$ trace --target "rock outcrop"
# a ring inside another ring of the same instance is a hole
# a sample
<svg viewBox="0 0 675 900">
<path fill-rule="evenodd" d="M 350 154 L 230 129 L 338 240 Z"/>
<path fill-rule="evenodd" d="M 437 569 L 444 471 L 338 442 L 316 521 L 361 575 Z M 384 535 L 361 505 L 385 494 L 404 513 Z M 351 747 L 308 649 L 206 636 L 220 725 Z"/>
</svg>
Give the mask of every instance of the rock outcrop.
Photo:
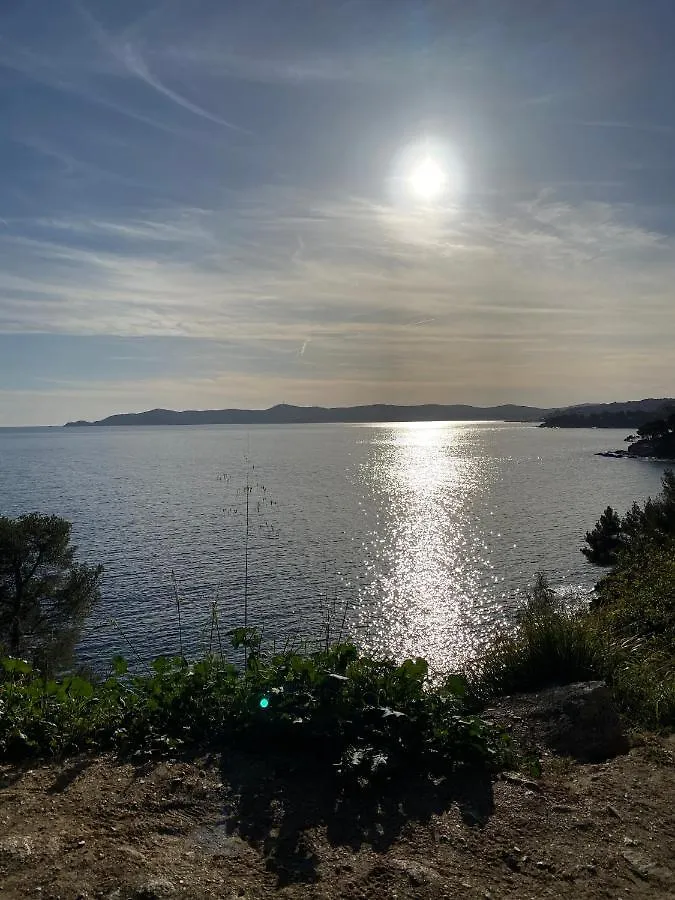
<svg viewBox="0 0 675 900">
<path fill-rule="evenodd" d="M 604 682 L 594 681 L 555 687 L 536 693 L 515 695 L 501 700 L 498 708 L 491 708 L 484 713 L 485 717 L 508 730 L 521 746 L 572 757 L 580 761 L 597 762 L 611 758 L 627 751 L 628 745 L 621 721 L 609 690 Z"/>
</svg>

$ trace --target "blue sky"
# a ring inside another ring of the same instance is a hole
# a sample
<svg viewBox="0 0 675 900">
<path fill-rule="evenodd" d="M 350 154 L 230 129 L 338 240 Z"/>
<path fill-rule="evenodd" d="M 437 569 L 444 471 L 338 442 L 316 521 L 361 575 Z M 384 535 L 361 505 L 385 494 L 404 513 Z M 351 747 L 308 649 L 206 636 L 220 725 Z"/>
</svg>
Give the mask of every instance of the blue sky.
<svg viewBox="0 0 675 900">
<path fill-rule="evenodd" d="M 262 407 L 282 402 L 344 405 L 365 402 L 520 402 L 540 405 L 672 395 L 675 366 L 675 105 L 674 4 L 669 0 L 476 0 L 470 4 L 444 0 L 162 0 L 3 0 L 0 14 L 0 424 L 45 424 L 149 408 Z M 431 157 L 446 176 L 443 193 L 424 203 L 410 191 L 410 177 L 421 158 Z"/>
</svg>

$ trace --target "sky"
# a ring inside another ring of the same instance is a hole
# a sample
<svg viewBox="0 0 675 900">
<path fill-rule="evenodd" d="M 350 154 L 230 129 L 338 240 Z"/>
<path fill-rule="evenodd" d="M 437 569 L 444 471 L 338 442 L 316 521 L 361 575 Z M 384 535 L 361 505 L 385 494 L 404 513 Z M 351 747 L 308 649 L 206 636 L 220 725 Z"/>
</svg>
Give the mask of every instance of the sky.
<svg viewBox="0 0 675 900">
<path fill-rule="evenodd" d="M 0 18 L 0 425 L 49 424 L 152 408 L 262 408 L 278 403 L 345 405 L 376 402 L 560 405 L 675 394 L 675 53 L 675 3 L 663 0 L 226 0 L 2 0 Z M 430 160 L 443 184 L 430 198 L 415 190 L 415 176 Z"/>
</svg>

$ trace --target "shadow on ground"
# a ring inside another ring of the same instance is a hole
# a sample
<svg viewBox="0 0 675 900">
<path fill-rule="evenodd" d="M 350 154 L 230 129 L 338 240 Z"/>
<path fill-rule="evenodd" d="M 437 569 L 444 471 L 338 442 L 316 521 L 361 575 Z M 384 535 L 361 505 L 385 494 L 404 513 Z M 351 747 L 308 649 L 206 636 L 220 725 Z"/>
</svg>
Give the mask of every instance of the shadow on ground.
<svg viewBox="0 0 675 900">
<path fill-rule="evenodd" d="M 221 766 L 223 782 L 230 787 L 231 795 L 221 824 L 224 834 L 237 834 L 265 855 L 267 869 L 277 876 L 279 888 L 294 883 L 311 883 L 318 880 L 318 858 L 312 848 L 308 834 L 317 827 L 325 827 L 327 840 L 334 845 L 347 846 L 356 851 L 364 844 L 379 852 L 386 851 L 397 840 L 408 825 L 427 822 L 434 816 L 456 806 L 465 824 L 482 828 L 494 811 L 492 781 L 487 773 L 464 773 L 434 781 L 411 777 L 400 778 L 382 785 L 346 790 L 337 778 L 332 778 L 323 770 L 314 769 L 305 759 L 301 762 L 234 756 L 228 753 Z"/>
<path fill-rule="evenodd" d="M 92 764 L 91 758 L 83 756 L 72 761 L 65 765 L 63 769 L 57 775 L 52 785 L 47 789 L 47 793 L 51 795 L 62 793 L 82 775 L 83 775 Z"/>
</svg>

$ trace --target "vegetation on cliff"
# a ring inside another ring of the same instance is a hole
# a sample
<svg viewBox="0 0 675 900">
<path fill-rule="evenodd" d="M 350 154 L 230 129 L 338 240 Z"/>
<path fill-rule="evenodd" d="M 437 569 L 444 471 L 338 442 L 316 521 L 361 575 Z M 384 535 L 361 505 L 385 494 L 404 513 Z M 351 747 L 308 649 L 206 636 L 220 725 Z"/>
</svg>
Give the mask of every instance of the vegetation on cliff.
<svg viewBox="0 0 675 900">
<path fill-rule="evenodd" d="M 621 517 L 609 506 L 592 531 L 587 533 L 583 552 L 591 562 L 611 569 L 598 583 L 592 604 L 575 607 L 562 603 L 541 577 L 520 616 L 516 630 L 501 636 L 478 663 L 471 689 L 480 702 L 514 692 L 537 690 L 548 686 L 592 678 L 605 679 L 624 713 L 633 723 L 656 729 L 672 729 L 675 724 L 675 475 L 669 471 L 664 474 L 662 495 L 635 505 Z"/>
<path fill-rule="evenodd" d="M 627 439 L 630 443 L 628 450 L 628 456 L 653 457 L 663 459 L 675 459 L 675 410 L 671 410 L 660 419 L 651 420 L 640 427 L 636 437 L 631 436 Z"/>
<path fill-rule="evenodd" d="M 655 498 L 650 498 L 642 505 L 635 503 L 622 517 L 611 507 L 607 507 L 592 531 L 586 533 L 585 544 L 581 551 L 591 563 L 599 566 L 627 568 L 645 552 L 653 546 L 667 548 L 675 539 L 675 475 L 672 470 L 666 470 L 662 480 L 662 494 Z"/>
</svg>

